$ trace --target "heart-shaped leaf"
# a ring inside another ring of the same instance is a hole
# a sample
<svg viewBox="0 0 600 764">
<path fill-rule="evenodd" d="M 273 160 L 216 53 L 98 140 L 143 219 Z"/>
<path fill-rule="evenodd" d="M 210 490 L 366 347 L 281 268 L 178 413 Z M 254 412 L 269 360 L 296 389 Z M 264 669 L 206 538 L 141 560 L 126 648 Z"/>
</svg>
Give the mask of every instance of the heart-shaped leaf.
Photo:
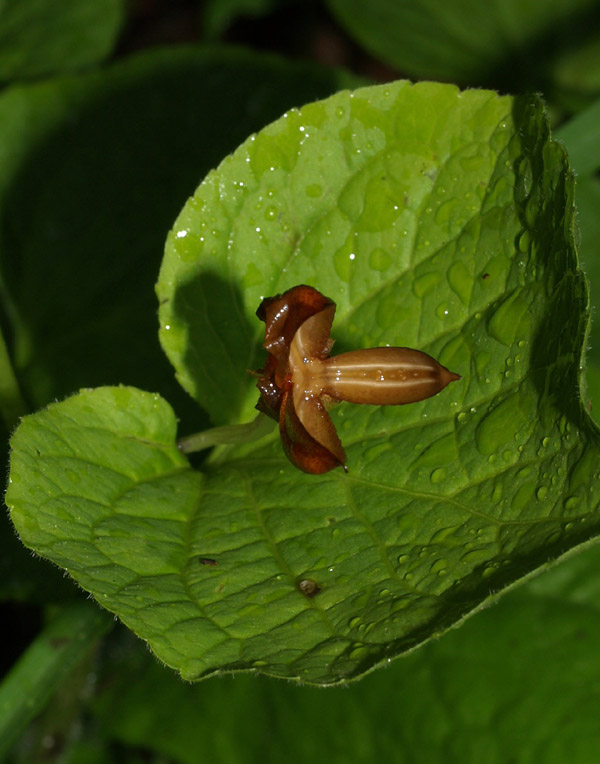
<svg viewBox="0 0 600 764">
<path fill-rule="evenodd" d="M 150 644 L 158 656 L 190 679 L 223 670 L 249 669 L 323 684 L 352 678 L 455 624 L 500 590 L 598 532 L 598 433 L 580 401 L 579 378 L 588 319 L 586 282 L 577 266 L 573 237 L 573 183 L 563 148 L 551 141 L 541 104 L 429 83 L 413 86 L 403 82 L 339 94 L 291 112 L 247 141 L 199 186 L 170 234 L 158 288 L 162 342 L 183 384 L 219 424 L 249 419 L 258 394 L 246 369 L 262 365 L 261 326 L 253 314 L 261 299 L 300 282 L 310 283 L 337 301 L 336 350 L 387 344 L 411 345 L 429 353 L 464 377 L 436 397 L 412 406 L 375 408 L 342 404 L 332 413 L 347 451 L 349 469 L 318 477 L 301 474 L 286 461 L 276 440 L 215 451 L 202 472 L 192 470 L 175 446 L 175 418 L 161 398 L 127 388 L 88 391 L 24 420 L 14 437 L 8 504 L 24 542 L 59 564 Z"/>
</svg>

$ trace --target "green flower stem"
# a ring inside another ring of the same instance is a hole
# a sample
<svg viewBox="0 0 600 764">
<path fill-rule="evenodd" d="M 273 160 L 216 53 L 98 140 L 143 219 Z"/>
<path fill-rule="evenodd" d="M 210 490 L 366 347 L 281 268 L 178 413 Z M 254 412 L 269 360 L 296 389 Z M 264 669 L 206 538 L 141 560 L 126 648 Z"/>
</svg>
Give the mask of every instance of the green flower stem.
<svg viewBox="0 0 600 764">
<path fill-rule="evenodd" d="M 0 762 L 4 758 L 14 743 L 23 732 L 29 722 L 40 712 L 74 666 L 87 652 L 95 640 L 111 628 L 112 621 L 105 612 L 89 602 L 77 602 L 66 607 L 50 622 L 23 654 L 0 685 Z"/>
<path fill-rule="evenodd" d="M 6 345 L 4 338 L 0 332 L 0 415 L 4 423 L 7 430 L 10 431 L 15 427 L 20 417 L 27 413 L 27 408 L 21 394 Z"/>
<path fill-rule="evenodd" d="M 270 433 L 273 429 L 273 420 L 261 413 L 251 422 L 245 424 L 221 426 L 188 436 L 178 441 L 178 448 L 184 453 L 191 453 L 196 452 L 220 445 L 234 445 L 251 442 L 259 439 Z"/>
</svg>

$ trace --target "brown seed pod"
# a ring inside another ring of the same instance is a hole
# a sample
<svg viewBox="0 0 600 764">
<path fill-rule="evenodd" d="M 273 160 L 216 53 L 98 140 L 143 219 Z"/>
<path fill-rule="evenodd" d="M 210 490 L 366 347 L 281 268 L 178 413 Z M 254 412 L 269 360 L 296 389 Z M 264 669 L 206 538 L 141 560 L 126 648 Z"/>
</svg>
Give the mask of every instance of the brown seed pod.
<svg viewBox="0 0 600 764">
<path fill-rule="evenodd" d="M 266 323 L 264 346 L 269 354 L 265 368 L 257 373 L 260 396 L 257 408 L 278 421 L 284 450 L 291 462 L 300 469 L 311 474 L 321 474 L 339 466 L 346 468 L 346 455 L 326 407 L 337 400 L 361 404 L 399 405 L 423 400 L 438 393 L 451 382 L 461 378 L 422 351 L 401 347 L 383 347 L 353 351 L 329 357 L 333 343 L 330 333 L 335 311 L 335 303 L 310 286 L 300 285 L 274 297 L 264 299 L 257 311 L 257 316 Z"/>
</svg>

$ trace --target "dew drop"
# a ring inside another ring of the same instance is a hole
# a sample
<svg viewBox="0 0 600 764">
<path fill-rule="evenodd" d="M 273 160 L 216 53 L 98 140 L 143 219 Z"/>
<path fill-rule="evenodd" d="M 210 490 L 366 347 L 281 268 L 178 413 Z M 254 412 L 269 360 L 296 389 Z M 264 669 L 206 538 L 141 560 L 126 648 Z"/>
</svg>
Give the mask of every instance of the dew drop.
<svg viewBox="0 0 600 764">
<path fill-rule="evenodd" d="M 434 219 L 437 225 L 443 226 L 448 225 L 451 221 L 454 222 L 456 210 L 460 203 L 458 199 L 453 198 L 440 204 L 436 211 Z"/>
<path fill-rule="evenodd" d="M 427 294 L 433 290 L 439 283 L 441 279 L 440 273 L 436 271 L 426 273 L 413 279 L 412 284 L 412 290 L 415 296 L 420 300 Z"/>
<path fill-rule="evenodd" d="M 433 574 L 443 575 L 446 571 L 447 566 L 447 562 L 445 559 L 441 558 L 434 561 L 430 568 L 430 572 Z"/>
<path fill-rule="evenodd" d="M 482 378 L 487 367 L 491 360 L 491 353 L 487 351 L 482 351 L 477 353 L 475 357 L 475 366 L 478 377 Z"/>
<path fill-rule="evenodd" d="M 317 183 L 308 185 L 305 189 L 305 194 L 310 198 L 316 198 L 321 197 L 323 193 L 323 189 L 321 185 Z"/>
<path fill-rule="evenodd" d="M 437 468 L 432 471 L 430 475 L 430 479 L 433 484 L 438 484 L 444 481 L 446 477 L 446 473 L 445 469 L 441 468 Z"/>
<path fill-rule="evenodd" d="M 355 253 L 348 252 L 346 248 L 343 247 L 334 253 L 334 266 L 338 275 L 343 281 L 348 282 L 350 281 L 353 271 L 354 257 L 351 258 L 350 255 Z"/>
<path fill-rule="evenodd" d="M 496 566 L 494 565 L 488 565 L 482 572 L 482 577 L 485 579 L 491 577 L 496 571 Z"/>
<path fill-rule="evenodd" d="M 368 648 L 364 645 L 360 645 L 353 649 L 349 654 L 350 659 L 358 661 L 364 659 L 368 656 L 369 652 Z"/>
<path fill-rule="evenodd" d="M 444 302 L 439 304 L 435 310 L 435 313 L 437 317 L 443 320 L 447 317 L 449 313 L 448 306 L 448 302 Z"/>
<path fill-rule="evenodd" d="M 369 264 L 372 269 L 381 272 L 386 270 L 392 265 L 392 256 L 383 249 L 378 247 L 372 251 L 369 257 Z"/>
<path fill-rule="evenodd" d="M 526 253 L 529 251 L 531 244 L 531 239 L 530 235 L 528 231 L 524 230 L 517 237 L 516 244 L 518 250 L 522 253 Z"/>
<path fill-rule="evenodd" d="M 473 287 L 473 279 L 462 260 L 458 260 L 448 269 L 447 277 L 451 288 L 461 300 L 465 306 L 469 305 L 470 300 Z"/>
<path fill-rule="evenodd" d="M 564 504 L 565 510 L 572 511 L 577 508 L 581 500 L 581 496 L 570 496 L 565 500 Z"/>
</svg>

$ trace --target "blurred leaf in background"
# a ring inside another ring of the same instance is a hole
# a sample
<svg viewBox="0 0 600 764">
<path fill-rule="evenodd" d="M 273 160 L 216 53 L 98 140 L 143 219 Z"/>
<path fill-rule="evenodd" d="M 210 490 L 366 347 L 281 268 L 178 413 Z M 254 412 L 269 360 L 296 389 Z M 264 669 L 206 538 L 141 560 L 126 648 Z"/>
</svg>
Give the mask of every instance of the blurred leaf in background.
<svg viewBox="0 0 600 764">
<path fill-rule="evenodd" d="M 326 0 L 331 12 L 356 40 L 375 56 L 384 60 L 401 73 L 417 79 L 431 79 L 497 88 L 505 92 L 524 92 L 528 90 L 542 89 L 551 96 L 556 95 L 567 109 L 572 98 L 576 104 L 586 103 L 600 93 L 600 5 L 597 0 L 558 0 L 552 3 L 515 0 L 496 0 L 483 4 L 475 0 L 414 0 L 410 3 L 391 0 Z"/>
<path fill-rule="evenodd" d="M 113 50 L 124 19 L 124 4 L 122 0 L 11 0 L 4 0 L 0 5 L 0 83 L 18 79 L 28 79 L 63 72 L 79 70 L 98 63 L 108 57 Z"/>
<path fill-rule="evenodd" d="M 599 174 L 600 168 L 600 99 L 595 102 L 556 131 L 556 137 L 564 143 L 569 152 L 570 161 L 576 176 L 577 231 L 579 244 L 579 254 L 582 266 L 590 281 L 591 305 L 597 310 L 600 300 L 600 181 Z M 587 343 L 586 373 L 588 388 L 587 393 L 590 403 L 590 411 L 597 421 L 600 408 L 600 326 L 597 320 L 597 313 L 593 312 Z"/>
<path fill-rule="evenodd" d="M 203 11 L 204 37 L 208 40 L 215 40 L 220 38 L 233 21 L 241 21 L 240 17 L 244 19 L 263 16 L 271 11 L 281 8 L 293 0 L 205 0 Z"/>
</svg>

